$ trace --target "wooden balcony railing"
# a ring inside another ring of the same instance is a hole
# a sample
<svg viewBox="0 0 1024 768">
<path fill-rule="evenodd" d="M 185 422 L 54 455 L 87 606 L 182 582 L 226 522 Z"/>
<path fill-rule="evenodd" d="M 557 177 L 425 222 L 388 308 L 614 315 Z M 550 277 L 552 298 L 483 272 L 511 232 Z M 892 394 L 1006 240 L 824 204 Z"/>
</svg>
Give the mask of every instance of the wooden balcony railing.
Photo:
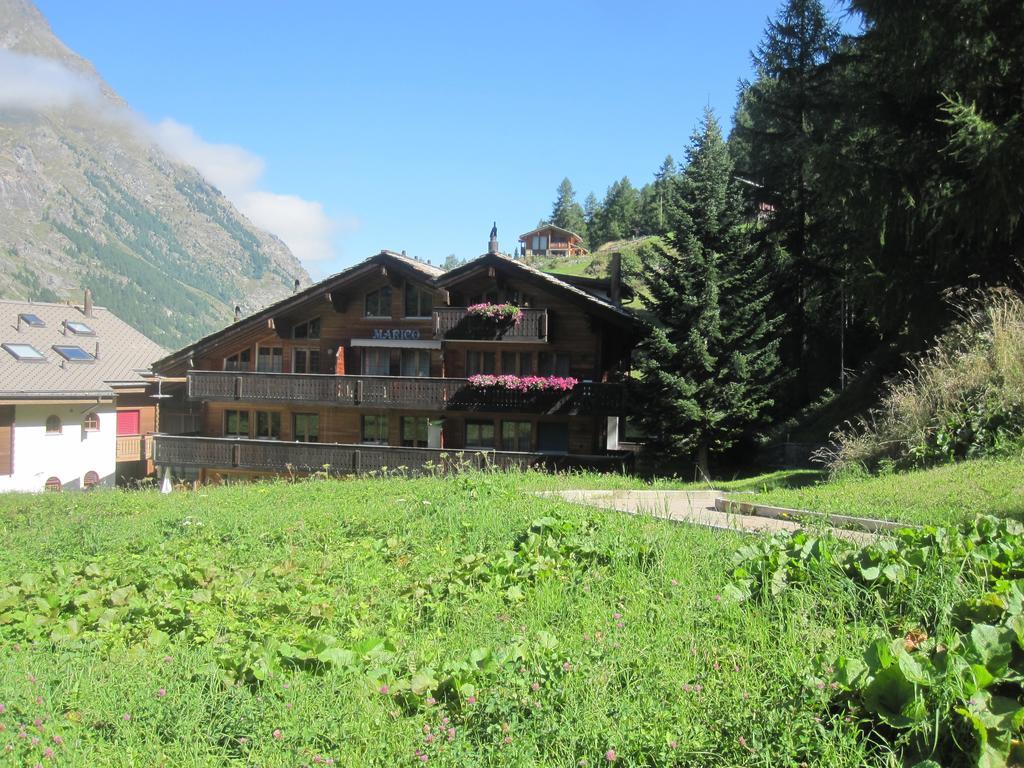
<svg viewBox="0 0 1024 768">
<path fill-rule="evenodd" d="M 446 451 L 437 449 L 319 443 L 302 443 L 203 437 L 155 435 L 154 461 L 158 466 L 178 468 L 232 469 L 262 472 L 303 474 L 314 472 L 342 475 L 388 470 L 404 471 L 415 474 L 466 468 L 525 468 L 537 466 L 561 468 L 576 467 L 620 469 L 632 458 L 625 451 L 596 456 L 490 451 Z"/>
<path fill-rule="evenodd" d="M 116 462 L 129 462 L 147 460 L 152 457 L 152 438 L 148 435 L 125 435 L 116 437 Z"/>
<path fill-rule="evenodd" d="M 435 337 L 451 340 L 504 341 L 525 342 L 548 342 L 548 313 L 546 309 L 522 309 L 523 316 L 518 324 L 510 323 L 505 324 L 497 323 L 469 314 L 466 308 L 450 307 L 433 309 Z"/>
<path fill-rule="evenodd" d="M 625 411 L 625 391 L 623 385 L 602 383 L 581 383 L 568 392 L 549 391 L 521 392 L 496 388 L 481 388 L 470 386 L 468 379 L 377 376 L 337 376 L 333 375 L 204 371 L 190 371 L 188 375 L 188 397 L 199 401 L 265 403 L 402 410 L 523 412 L 568 415 L 619 415 Z"/>
</svg>

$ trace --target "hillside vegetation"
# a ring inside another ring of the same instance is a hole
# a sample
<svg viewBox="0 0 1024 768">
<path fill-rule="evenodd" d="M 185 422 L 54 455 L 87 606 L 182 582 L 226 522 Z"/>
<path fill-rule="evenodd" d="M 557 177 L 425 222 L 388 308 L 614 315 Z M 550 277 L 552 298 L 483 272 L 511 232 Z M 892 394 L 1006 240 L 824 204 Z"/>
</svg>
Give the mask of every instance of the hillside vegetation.
<svg viewBox="0 0 1024 768">
<path fill-rule="evenodd" d="M 742 765 L 891 766 L 919 753 L 933 723 L 969 752 L 978 743 L 963 722 L 922 697 L 923 720 L 894 727 L 874 704 L 858 704 L 857 682 L 837 673 L 836 659 L 855 659 L 876 639 L 916 631 L 932 637 L 949 627 L 948 607 L 973 593 L 961 570 L 938 556 L 920 577 L 853 590 L 839 565 L 813 570 L 814 559 L 783 560 L 791 588 L 768 592 L 747 574 L 768 573 L 757 562 L 802 540 L 764 540 L 765 551 L 740 535 L 581 507 L 524 493 L 522 488 L 552 482 L 539 476 L 495 473 L 420 480 L 386 479 L 255 484 L 170 494 L 116 491 L 0 497 L 0 726 L 0 744 L 20 765 L 54 759 L 58 765 L 393 765 L 426 763 L 447 766 Z M 847 558 L 845 548 L 807 550 Z M 921 540 L 899 549 L 907 557 Z M 871 594 L 884 587 L 884 603 Z"/>
</svg>

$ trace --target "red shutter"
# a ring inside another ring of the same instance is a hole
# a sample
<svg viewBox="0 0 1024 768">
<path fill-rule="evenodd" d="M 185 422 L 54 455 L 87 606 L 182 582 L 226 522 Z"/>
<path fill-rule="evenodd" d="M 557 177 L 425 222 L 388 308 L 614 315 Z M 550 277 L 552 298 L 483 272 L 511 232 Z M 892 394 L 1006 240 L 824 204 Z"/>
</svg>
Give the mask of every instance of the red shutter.
<svg viewBox="0 0 1024 768">
<path fill-rule="evenodd" d="M 136 435 L 140 434 L 140 410 L 119 410 L 117 413 L 117 436 L 128 435 Z"/>
</svg>

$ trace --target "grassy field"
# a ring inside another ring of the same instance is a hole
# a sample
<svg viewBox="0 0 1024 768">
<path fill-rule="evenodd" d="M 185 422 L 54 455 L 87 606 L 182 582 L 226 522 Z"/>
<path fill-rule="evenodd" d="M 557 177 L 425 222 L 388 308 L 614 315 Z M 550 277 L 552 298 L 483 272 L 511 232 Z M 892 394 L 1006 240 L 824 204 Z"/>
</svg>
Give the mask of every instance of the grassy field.
<svg viewBox="0 0 1024 768">
<path fill-rule="evenodd" d="M 920 471 L 911 471 L 871 476 L 854 476 L 797 488 L 776 487 L 753 497 L 767 504 L 814 511 L 904 521 L 916 524 L 953 524 L 968 521 L 978 514 L 988 514 L 1024 521 L 1024 459 L 995 459 L 963 462 Z M 758 488 L 733 488 L 729 490 L 758 490 Z"/>
<path fill-rule="evenodd" d="M 476 473 L 441 479 L 374 479 L 241 485 L 162 495 L 149 491 L 0 497 L 0 763 L 32 766 L 245 765 L 642 766 L 898 766 L 917 741 L 874 722 L 831 676 L 840 657 L 856 657 L 872 638 L 952 631 L 948 609 L 966 594 L 961 560 L 926 559 L 921 577 L 903 578 L 892 551 L 871 555 L 889 559 L 883 600 L 838 569 L 809 570 L 821 545 L 780 543 L 756 551 L 743 536 L 580 507 L 528 493 L 543 487 L 638 483 L 623 478 Z M 737 482 L 736 488 L 802 483 L 813 475 L 781 473 Z M 770 559 L 776 571 L 768 599 L 752 579 Z M 780 560 L 779 548 L 793 547 L 802 555 Z M 969 745 L 970 733 L 941 727 Z M 863 554 L 859 572 L 875 578 Z"/>
</svg>

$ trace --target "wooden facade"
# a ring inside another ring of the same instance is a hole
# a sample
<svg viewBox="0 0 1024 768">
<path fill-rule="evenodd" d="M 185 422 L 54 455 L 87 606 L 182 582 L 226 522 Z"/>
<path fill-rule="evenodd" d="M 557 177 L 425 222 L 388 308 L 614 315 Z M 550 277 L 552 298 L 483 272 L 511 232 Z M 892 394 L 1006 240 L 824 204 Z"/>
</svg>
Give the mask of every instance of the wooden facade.
<svg viewBox="0 0 1024 768">
<path fill-rule="evenodd" d="M 376 464 L 395 467 L 396 451 L 405 466 L 421 467 L 437 452 L 499 454 L 508 465 L 565 463 L 575 456 L 598 465 L 617 458 L 607 452 L 607 421 L 625 412 L 624 388 L 619 381 L 635 339 L 635 320 L 619 308 L 501 255 L 489 254 L 447 274 L 386 251 L 154 364 L 155 373 L 185 384 L 176 390 L 180 402 L 166 401 L 168 413 L 198 409 L 198 429 L 170 440 L 156 436 L 155 460 L 158 465 L 199 470 L 200 476 L 282 472 L 288 467 L 316 467 L 312 454 L 344 456 L 335 466 L 363 472 Z M 572 377 L 579 382 L 572 389 L 529 392 L 474 386 L 469 377 L 477 373 Z M 479 324 L 466 308 L 479 303 L 510 303 L 522 309 L 520 322 Z"/>
<path fill-rule="evenodd" d="M 583 246 L 583 237 L 569 230 L 552 225 L 545 225 L 519 236 L 520 248 L 524 257 L 528 258 L 537 257 L 576 257 L 588 254 L 588 250 Z"/>
</svg>

